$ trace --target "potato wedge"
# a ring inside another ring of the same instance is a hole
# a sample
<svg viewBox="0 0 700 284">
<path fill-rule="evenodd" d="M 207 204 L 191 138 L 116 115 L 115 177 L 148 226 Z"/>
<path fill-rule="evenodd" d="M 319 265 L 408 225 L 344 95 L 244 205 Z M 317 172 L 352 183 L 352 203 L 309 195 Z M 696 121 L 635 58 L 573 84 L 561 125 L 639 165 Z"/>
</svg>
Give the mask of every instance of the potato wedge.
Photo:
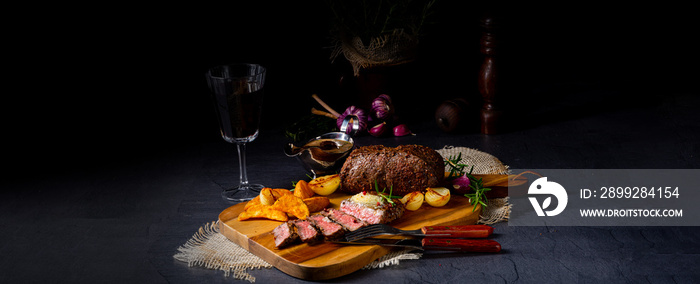
<svg viewBox="0 0 700 284">
<path fill-rule="evenodd" d="M 312 191 L 308 184 L 309 183 L 304 180 L 300 180 L 296 183 L 295 188 L 293 194 L 298 197 L 304 199 L 312 197 L 315 193 L 316 192 Z"/>
<path fill-rule="evenodd" d="M 275 188 L 273 189 L 272 190 L 273 194 L 277 200 L 278 199 L 284 195 L 292 195 L 293 193 L 293 192 L 287 189 L 281 188 Z"/>
<path fill-rule="evenodd" d="M 248 210 L 244 211 L 238 216 L 238 220 L 241 221 L 252 219 L 262 218 L 267 219 L 279 221 L 287 221 L 288 217 L 286 213 L 282 211 L 274 209 L 272 206 L 260 205 L 255 205 L 248 208 Z"/>
<path fill-rule="evenodd" d="M 273 190 L 270 188 L 263 188 L 258 196 L 260 197 L 260 201 L 262 205 L 267 205 L 269 206 L 274 204 L 277 199 L 273 194 Z"/>
<path fill-rule="evenodd" d="M 339 174 L 332 174 L 334 175 L 329 175 L 318 177 L 312 180 L 308 184 L 309 188 L 315 193 L 319 195 L 326 196 L 331 194 L 337 190 L 340 184 L 340 178 Z"/>
<path fill-rule="evenodd" d="M 263 188 L 258 196 L 260 197 L 260 203 L 264 205 L 273 205 L 281 196 L 286 195 L 291 195 L 292 193 L 291 191 L 286 189 L 280 188 Z"/>
<path fill-rule="evenodd" d="M 283 212 L 292 214 L 294 216 L 299 219 L 305 219 L 310 215 L 309 209 L 302 199 L 293 195 L 290 194 L 281 196 L 272 206 L 272 208 Z"/>
<path fill-rule="evenodd" d="M 253 200 L 248 201 L 244 207 L 244 211 L 248 210 L 250 207 L 258 205 L 262 205 L 262 204 L 260 200 L 260 195 L 259 195 L 252 199 Z"/>
<path fill-rule="evenodd" d="M 324 209 L 328 206 L 330 205 L 330 201 L 328 197 L 322 196 L 314 196 L 316 197 L 312 197 L 303 199 L 304 202 L 307 206 L 310 213 L 318 212 Z"/>
</svg>

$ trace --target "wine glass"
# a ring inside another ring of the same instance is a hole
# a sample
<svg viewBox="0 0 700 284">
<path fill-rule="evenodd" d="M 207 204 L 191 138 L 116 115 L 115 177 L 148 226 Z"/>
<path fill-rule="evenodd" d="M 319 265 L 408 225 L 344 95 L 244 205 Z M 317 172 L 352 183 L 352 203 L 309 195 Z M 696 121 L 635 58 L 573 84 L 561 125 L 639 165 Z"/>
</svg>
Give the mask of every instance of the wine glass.
<svg viewBox="0 0 700 284">
<path fill-rule="evenodd" d="M 232 201 L 245 201 L 250 200 L 257 196 L 264 185 L 259 184 L 252 184 L 248 182 L 246 166 L 246 144 L 256 139 L 258 135 L 263 98 L 263 87 L 265 82 L 266 68 L 257 64 L 240 64 L 217 65 L 206 72 L 207 82 L 213 98 L 222 136 L 225 141 L 237 145 L 240 173 L 240 184 L 233 188 L 223 190 L 222 198 Z"/>
</svg>

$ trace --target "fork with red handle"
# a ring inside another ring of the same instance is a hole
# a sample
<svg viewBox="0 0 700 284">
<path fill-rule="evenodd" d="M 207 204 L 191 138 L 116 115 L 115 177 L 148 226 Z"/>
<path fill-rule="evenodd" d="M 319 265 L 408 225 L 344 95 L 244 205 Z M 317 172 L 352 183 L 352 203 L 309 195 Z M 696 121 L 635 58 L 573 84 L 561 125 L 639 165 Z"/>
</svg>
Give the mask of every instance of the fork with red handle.
<svg viewBox="0 0 700 284">
<path fill-rule="evenodd" d="M 403 230 L 384 224 L 375 224 L 366 226 L 346 234 L 345 238 L 348 242 L 381 235 L 402 235 L 423 237 L 456 238 L 488 238 L 493 232 L 493 227 L 486 225 L 469 225 L 447 226 L 426 226 L 416 230 Z"/>
<path fill-rule="evenodd" d="M 409 247 L 426 250 L 442 250 L 468 252 L 498 252 L 502 249 L 499 243 L 485 238 L 489 237 L 493 232 L 493 228 L 486 225 L 437 226 L 426 226 L 416 230 L 401 230 L 385 224 L 377 224 L 361 228 L 355 231 L 349 233 L 339 242 L 354 244 L 373 244 L 377 245 Z M 399 239 L 375 238 L 371 238 L 381 235 L 400 235 L 422 237 L 422 239 L 408 238 Z"/>
</svg>

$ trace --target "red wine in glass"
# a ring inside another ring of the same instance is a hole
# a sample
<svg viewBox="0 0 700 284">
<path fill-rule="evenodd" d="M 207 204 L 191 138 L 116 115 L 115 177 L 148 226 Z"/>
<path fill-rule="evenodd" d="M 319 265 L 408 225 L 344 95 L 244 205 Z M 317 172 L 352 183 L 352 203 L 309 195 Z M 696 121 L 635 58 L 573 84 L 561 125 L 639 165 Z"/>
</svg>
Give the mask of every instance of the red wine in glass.
<svg viewBox="0 0 700 284">
<path fill-rule="evenodd" d="M 219 122 L 222 137 L 227 143 L 237 144 L 240 173 L 240 180 L 239 185 L 233 188 L 224 189 L 221 195 L 224 199 L 237 202 L 250 200 L 257 196 L 264 185 L 258 184 L 252 184 L 248 182 L 245 155 L 246 144 L 256 139 L 258 135 L 261 115 L 266 69 L 258 64 L 231 64 L 212 67 L 206 74 L 208 84 L 215 104 L 215 108 Z"/>
</svg>

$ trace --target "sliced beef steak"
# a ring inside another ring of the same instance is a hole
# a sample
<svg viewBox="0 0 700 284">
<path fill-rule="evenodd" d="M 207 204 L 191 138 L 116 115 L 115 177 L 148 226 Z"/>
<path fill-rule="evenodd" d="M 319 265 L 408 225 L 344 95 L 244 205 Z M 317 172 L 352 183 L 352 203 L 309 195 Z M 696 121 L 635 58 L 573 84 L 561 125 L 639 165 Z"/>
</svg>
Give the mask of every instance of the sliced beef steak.
<svg viewBox="0 0 700 284">
<path fill-rule="evenodd" d="M 300 240 L 298 235 L 296 232 L 295 226 L 290 221 L 282 223 L 273 230 L 273 234 L 275 242 L 275 246 L 279 249 L 279 248 L 283 248 L 292 244 Z"/>
<path fill-rule="evenodd" d="M 351 215 L 345 213 L 339 210 L 331 208 L 328 208 L 318 213 L 325 216 L 326 216 L 335 222 L 343 226 L 344 229 L 348 231 L 354 231 L 366 225 L 366 224 L 357 218 Z"/>
<path fill-rule="evenodd" d="M 339 224 L 333 221 L 326 216 L 318 214 L 315 214 L 308 217 L 307 220 L 311 221 L 314 226 L 321 231 L 326 240 L 333 240 L 338 238 L 344 235 L 344 228 Z"/>
<path fill-rule="evenodd" d="M 345 213 L 351 215 L 368 224 L 381 224 L 388 223 L 401 217 L 404 212 L 404 207 L 398 200 L 396 205 L 393 205 L 387 202 L 375 204 L 371 204 L 354 202 L 352 198 L 341 201 L 340 210 Z"/>
<path fill-rule="evenodd" d="M 292 222 L 301 241 L 307 243 L 314 243 L 322 239 L 323 237 L 313 225 L 310 221 L 306 220 L 296 219 L 292 221 Z"/>
</svg>

